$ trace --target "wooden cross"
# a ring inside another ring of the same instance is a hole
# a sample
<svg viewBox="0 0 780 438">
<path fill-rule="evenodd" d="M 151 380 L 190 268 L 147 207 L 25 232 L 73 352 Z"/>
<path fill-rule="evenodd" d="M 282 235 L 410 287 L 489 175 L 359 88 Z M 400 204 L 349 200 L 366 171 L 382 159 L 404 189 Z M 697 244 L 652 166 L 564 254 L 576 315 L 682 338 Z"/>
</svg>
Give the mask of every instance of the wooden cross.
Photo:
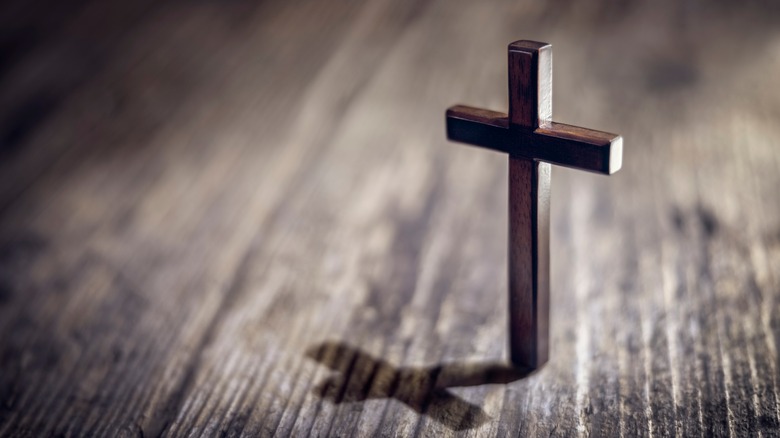
<svg viewBox="0 0 780 438">
<path fill-rule="evenodd" d="M 509 90 L 509 115 L 497 112 L 459 105 L 447 109 L 447 133 L 448 139 L 509 153 L 509 333 L 511 362 L 516 366 L 533 369 L 540 368 L 549 358 L 549 281 L 550 163 L 605 174 L 612 174 L 620 169 L 622 162 L 622 138 L 618 135 L 552 122 L 552 50 L 550 44 L 528 41 L 517 41 L 508 46 Z"/>
</svg>

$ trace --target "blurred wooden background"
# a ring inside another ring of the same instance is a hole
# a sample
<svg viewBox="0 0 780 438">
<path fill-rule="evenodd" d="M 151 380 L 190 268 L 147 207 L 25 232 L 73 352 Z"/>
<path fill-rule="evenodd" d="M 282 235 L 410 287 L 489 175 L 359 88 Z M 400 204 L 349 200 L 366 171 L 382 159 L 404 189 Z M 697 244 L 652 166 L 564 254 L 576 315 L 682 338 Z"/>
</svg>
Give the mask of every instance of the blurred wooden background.
<svg viewBox="0 0 780 438">
<path fill-rule="evenodd" d="M 343 1 L 97 1 L 9 0 L 0 7 L 0 431 L 2 436 L 486 436 L 777 436 L 780 419 L 780 10 L 768 2 L 636 1 L 604 2 Z M 444 110 L 454 103 L 506 110 L 506 44 L 517 39 L 534 39 L 554 44 L 554 120 L 622 134 L 625 140 L 624 169 L 610 178 L 557 168 L 553 169 L 551 362 L 539 372 L 524 378 L 499 365 L 506 355 L 506 157 L 445 141 Z"/>
</svg>

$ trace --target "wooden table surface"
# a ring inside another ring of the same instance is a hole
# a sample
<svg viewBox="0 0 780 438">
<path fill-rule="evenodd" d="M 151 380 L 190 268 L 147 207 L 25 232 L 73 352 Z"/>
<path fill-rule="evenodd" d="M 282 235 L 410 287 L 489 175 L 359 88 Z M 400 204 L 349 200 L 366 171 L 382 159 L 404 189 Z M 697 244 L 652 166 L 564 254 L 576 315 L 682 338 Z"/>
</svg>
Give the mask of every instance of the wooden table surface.
<svg viewBox="0 0 780 438">
<path fill-rule="evenodd" d="M 0 142 L 0 436 L 609 436 L 778 436 L 780 417 L 780 9 L 757 2 L 479 2 L 459 0 L 133 2 L 80 0 L 67 7 L 48 0 L 8 1 L 0 9 Z M 624 135 L 624 168 L 611 178 L 554 167 L 552 178 L 551 279 L 551 360 L 541 371 L 526 377 L 502 365 L 507 355 L 507 163 L 504 155 L 445 141 L 444 110 L 455 102 L 506 111 L 506 45 L 516 39 L 534 39 L 554 44 L 554 120 Z"/>
</svg>

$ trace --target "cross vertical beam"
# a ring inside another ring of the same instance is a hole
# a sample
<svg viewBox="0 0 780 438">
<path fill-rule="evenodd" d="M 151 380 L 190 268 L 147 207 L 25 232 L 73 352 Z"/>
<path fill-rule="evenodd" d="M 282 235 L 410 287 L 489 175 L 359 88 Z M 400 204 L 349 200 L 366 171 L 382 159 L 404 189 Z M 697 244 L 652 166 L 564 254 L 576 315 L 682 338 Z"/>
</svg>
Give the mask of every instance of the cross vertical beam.
<svg viewBox="0 0 780 438">
<path fill-rule="evenodd" d="M 549 248 L 551 164 L 509 154 L 509 246 L 508 250 L 509 328 L 510 360 L 514 365 L 536 369 L 548 361 L 549 352 Z M 552 53 L 550 44 L 520 41 L 509 45 L 509 123 L 530 130 L 550 125 L 552 113 Z"/>
</svg>

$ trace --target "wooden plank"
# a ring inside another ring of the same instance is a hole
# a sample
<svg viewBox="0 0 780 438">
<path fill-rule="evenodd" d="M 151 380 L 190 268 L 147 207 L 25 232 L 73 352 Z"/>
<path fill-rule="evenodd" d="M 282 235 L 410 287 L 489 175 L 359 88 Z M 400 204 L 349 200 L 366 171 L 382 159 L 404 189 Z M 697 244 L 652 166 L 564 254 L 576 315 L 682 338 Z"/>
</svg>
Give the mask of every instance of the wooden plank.
<svg viewBox="0 0 780 438">
<path fill-rule="evenodd" d="M 780 159 L 776 146 L 780 100 L 770 71 L 780 70 L 778 13 L 752 4 L 677 7 L 672 1 L 612 9 L 591 2 L 556 6 L 435 0 L 420 2 L 267 2 L 253 8 L 244 4 L 167 4 L 111 41 L 102 69 L 66 99 L 20 146 L 23 154 L 44 156 L 15 162 L 38 172 L 24 187 L 3 179 L 0 225 L 0 435 L 169 436 L 195 435 L 450 436 L 772 436 L 780 425 L 780 318 L 776 311 L 780 297 Z M 529 377 L 506 369 L 506 165 L 503 156 L 447 145 L 440 111 L 459 101 L 492 108 L 504 107 L 506 43 L 522 37 L 550 41 L 556 49 L 556 120 L 623 133 L 627 144 L 623 171 L 609 178 L 556 169 L 552 201 L 550 363 Z M 689 26 L 668 27 L 670 20 L 688 20 Z"/>
</svg>

